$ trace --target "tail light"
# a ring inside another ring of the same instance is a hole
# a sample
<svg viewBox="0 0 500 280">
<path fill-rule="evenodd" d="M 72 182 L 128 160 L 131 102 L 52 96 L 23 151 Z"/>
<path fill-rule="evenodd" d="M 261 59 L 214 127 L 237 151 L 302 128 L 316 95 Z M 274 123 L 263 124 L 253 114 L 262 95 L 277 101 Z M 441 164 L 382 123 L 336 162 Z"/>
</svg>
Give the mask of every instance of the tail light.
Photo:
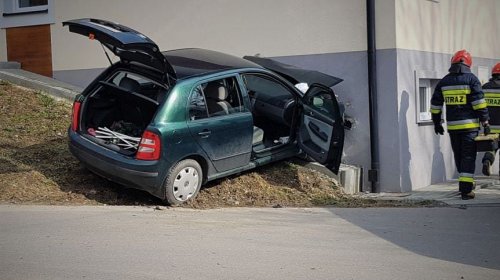
<svg viewBox="0 0 500 280">
<path fill-rule="evenodd" d="M 81 102 L 76 101 L 73 103 L 72 116 L 72 120 L 71 127 L 72 131 L 77 131 L 79 123 L 79 119 L 81 104 Z"/>
<path fill-rule="evenodd" d="M 146 130 L 143 134 L 136 154 L 136 158 L 140 160 L 158 160 L 160 157 L 160 150 L 161 146 L 160 137 L 156 134 L 150 131 Z"/>
</svg>

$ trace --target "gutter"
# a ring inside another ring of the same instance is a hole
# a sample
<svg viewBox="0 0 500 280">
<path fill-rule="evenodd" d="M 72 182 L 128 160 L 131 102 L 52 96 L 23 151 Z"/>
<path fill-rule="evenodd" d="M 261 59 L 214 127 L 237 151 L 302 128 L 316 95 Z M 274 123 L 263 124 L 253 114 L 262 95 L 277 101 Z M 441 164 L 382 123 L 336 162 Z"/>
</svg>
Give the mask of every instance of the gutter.
<svg viewBox="0 0 500 280">
<path fill-rule="evenodd" d="M 371 168 L 368 172 L 368 179 L 371 183 L 371 192 L 380 192 L 378 178 L 380 162 L 379 157 L 378 115 L 377 92 L 376 52 L 375 16 L 375 0 L 366 0 L 367 18 L 367 51 L 368 65 L 369 109 L 370 137 Z"/>
</svg>

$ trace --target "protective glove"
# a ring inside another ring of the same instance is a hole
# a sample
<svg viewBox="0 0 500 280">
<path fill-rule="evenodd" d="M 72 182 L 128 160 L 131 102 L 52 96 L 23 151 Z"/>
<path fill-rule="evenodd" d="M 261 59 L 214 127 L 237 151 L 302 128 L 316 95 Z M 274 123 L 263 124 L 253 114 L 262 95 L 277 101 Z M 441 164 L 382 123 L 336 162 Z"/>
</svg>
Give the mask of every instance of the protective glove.
<svg viewBox="0 0 500 280">
<path fill-rule="evenodd" d="M 436 135 L 440 135 L 438 134 L 442 135 L 444 134 L 444 130 L 443 126 L 439 123 L 435 123 L 434 126 L 434 130 Z"/>
<path fill-rule="evenodd" d="M 491 133 L 491 131 L 490 127 L 488 123 L 484 124 L 483 125 L 483 132 L 485 136 Z"/>
</svg>

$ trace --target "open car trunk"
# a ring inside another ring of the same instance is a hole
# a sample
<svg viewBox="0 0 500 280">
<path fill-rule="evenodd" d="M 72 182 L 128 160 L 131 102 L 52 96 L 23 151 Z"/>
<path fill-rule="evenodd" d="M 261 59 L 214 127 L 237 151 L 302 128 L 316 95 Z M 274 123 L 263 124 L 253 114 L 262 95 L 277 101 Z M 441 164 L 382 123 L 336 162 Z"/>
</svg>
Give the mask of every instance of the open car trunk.
<svg viewBox="0 0 500 280">
<path fill-rule="evenodd" d="M 135 155 L 143 132 L 152 121 L 161 102 L 165 96 L 167 90 L 158 84 L 137 75 L 125 72 L 118 72 L 109 80 L 100 82 L 95 90 L 85 98 L 82 114 L 81 133 L 88 139 L 106 147 L 126 155 Z"/>
</svg>

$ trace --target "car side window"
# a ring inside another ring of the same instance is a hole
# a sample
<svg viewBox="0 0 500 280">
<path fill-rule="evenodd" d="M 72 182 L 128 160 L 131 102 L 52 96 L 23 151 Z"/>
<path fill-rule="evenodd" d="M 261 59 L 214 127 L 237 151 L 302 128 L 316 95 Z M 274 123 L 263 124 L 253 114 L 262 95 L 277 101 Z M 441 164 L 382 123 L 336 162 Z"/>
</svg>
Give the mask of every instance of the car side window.
<svg viewBox="0 0 500 280">
<path fill-rule="evenodd" d="M 208 112 L 202 86 L 198 85 L 193 91 L 190 97 L 189 104 L 189 119 L 192 120 L 196 120 L 206 118 L 208 117 Z"/>
<path fill-rule="evenodd" d="M 318 90 L 314 92 L 311 92 L 307 100 L 308 105 L 312 106 L 320 112 L 331 118 L 335 118 L 337 112 L 335 112 L 335 108 L 331 93 L 323 90 Z"/>
<path fill-rule="evenodd" d="M 284 100 L 289 99 L 293 97 L 292 93 L 284 86 L 278 82 L 260 75 L 246 74 L 242 76 L 248 91 L 250 97 L 269 102 L 273 100 Z"/>
<path fill-rule="evenodd" d="M 190 99 L 190 119 L 193 120 L 209 117 L 227 115 L 245 111 L 241 93 L 237 81 L 233 76 L 229 78 L 216 80 L 201 84 L 194 89 Z M 203 105 L 201 101 L 201 100 L 203 100 Z"/>
</svg>

